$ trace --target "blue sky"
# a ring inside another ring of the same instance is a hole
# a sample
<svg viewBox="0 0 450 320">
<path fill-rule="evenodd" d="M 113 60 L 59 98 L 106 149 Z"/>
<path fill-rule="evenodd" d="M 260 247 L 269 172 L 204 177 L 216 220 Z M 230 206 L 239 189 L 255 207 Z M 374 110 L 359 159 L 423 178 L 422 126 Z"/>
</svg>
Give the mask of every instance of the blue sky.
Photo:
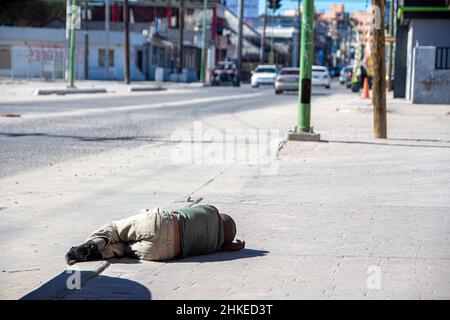
<svg viewBox="0 0 450 320">
<path fill-rule="evenodd" d="M 369 0 L 315 0 L 315 6 L 317 11 L 329 11 L 331 4 L 343 3 L 345 6 L 347 11 L 351 12 L 356 11 L 367 11 L 367 6 L 365 5 L 370 5 L 371 1 Z M 298 7 L 298 0 L 281 0 L 282 7 L 281 10 L 285 9 L 294 8 Z M 264 10 L 264 4 L 266 0 L 259 0 L 259 10 L 261 14 Z"/>
</svg>

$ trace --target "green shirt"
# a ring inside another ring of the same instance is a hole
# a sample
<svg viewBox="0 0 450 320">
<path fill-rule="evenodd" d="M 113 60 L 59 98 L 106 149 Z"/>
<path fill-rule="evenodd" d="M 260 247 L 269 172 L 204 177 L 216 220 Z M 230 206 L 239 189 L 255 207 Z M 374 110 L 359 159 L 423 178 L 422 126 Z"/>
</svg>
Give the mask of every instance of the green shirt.
<svg viewBox="0 0 450 320">
<path fill-rule="evenodd" d="M 198 205 L 188 208 L 183 208 L 175 211 L 180 221 L 180 229 L 182 256 L 185 257 L 195 255 L 209 254 L 219 250 L 223 243 L 223 222 L 219 215 L 218 209 L 211 205 Z"/>
</svg>

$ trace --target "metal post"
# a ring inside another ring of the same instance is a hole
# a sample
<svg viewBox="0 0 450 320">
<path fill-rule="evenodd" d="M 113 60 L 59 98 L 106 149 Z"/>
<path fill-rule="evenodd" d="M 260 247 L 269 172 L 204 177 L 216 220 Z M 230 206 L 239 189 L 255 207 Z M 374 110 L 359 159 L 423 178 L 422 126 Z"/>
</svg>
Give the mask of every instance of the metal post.
<svg viewBox="0 0 450 320">
<path fill-rule="evenodd" d="M 110 20 L 110 4 L 109 0 L 105 0 L 105 57 L 104 61 L 105 75 L 105 79 L 109 81 L 109 67 L 110 63 L 109 58 L 109 40 Z"/>
<path fill-rule="evenodd" d="M 179 50 L 178 73 L 182 74 L 183 64 L 183 52 L 184 32 L 184 0 L 180 0 L 179 15 Z"/>
<path fill-rule="evenodd" d="M 297 132 L 310 132 L 310 113 L 311 91 L 312 64 L 313 52 L 314 10 L 314 0 L 303 0 L 302 18 L 301 39 L 300 66 L 299 89 L 298 121 Z"/>
<path fill-rule="evenodd" d="M 130 57 L 129 50 L 130 52 L 129 43 L 129 13 L 128 0 L 124 0 L 123 4 L 123 8 L 124 30 L 124 82 L 127 84 L 131 83 L 130 82 Z"/>
<path fill-rule="evenodd" d="M 244 4 L 244 0 L 238 0 L 238 31 L 237 52 L 237 72 L 238 82 L 240 85 L 241 75 L 242 63 L 242 59 L 243 29 L 243 22 Z"/>
<path fill-rule="evenodd" d="M 69 51 L 70 43 L 70 36 L 71 16 L 71 0 L 66 0 L 66 33 L 65 37 L 66 41 L 65 42 L 65 54 L 64 77 L 65 81 L 69 81 L 69 61 L 70 49 Z"/>
<path fill-rule="evenodd" d="M 207 1 L 209 0 L 204 0 L 203 18 L 202 33 L 202 46 L 201 53 L 200 74 L 200 82 L 205 82 L 205 69 L 206 47 L 206 34 L 207 30 L 206 26 L 207 22 Z"/>
<path fill-rule="evenodd" d="M 71 8 L 71 20 L 70 45 L 70 49 L 69 70 L 69 87 L 74 87 L 74 63 L 75 57 L 76 35 L 76 21 L 78 12 L 77 9 L 76 4 L 76 0 L 73 0 L 73 2 Z"/>
<path fill-rule="evenodd" d="M 392 78 L 393 48 L 393 42 L 390 42 L 389 47 L 389 52 L 388 73 L 388 81 L 387 85 L 388 87 L 388 91 L 392 91 Z M 395 4 L 393 0 L 390 0 L 390 5 L 389 34 L 392 38 L 394 35 L 394 8 Z"/>
<path fill-rule="evenodd" d="M 276 10 L 272 9 L 271 18 L 271 30 L 271 47 L 269 60 L 269 64 L 273 64 L 274 62 L 274 17 L 275 11 Z"/>
<path fill-rule="evenodd" d="M 300 50 L 301 34 L 301 29 L 300 31 L 301 25 L 301 19 L 300 15 L 301 9 L 301 2 L 302 1 L 298 0 L 297 15 L 297 32 L 295 41 L 293 41 L 293 42 L 295 46 L 294 50 L 295 59 L 295 63 L 292 65 L 295 67 L 299 67 L 299 54 Z"/>
<path fill-rule="evenodd" d="M 89 46 L 88 35 L 88 2 L 89 1 L 85 0 L 84 5 L 84 79 L 87 80 L 88 78 L 88 59 L 89 49 L 88 44 Z"/>
<path fill-rule="evenodd" d="M 264 14 L 263 27 L 261 39 L 260 54 L 260 64 L 264 64 L 265 58 L 265 44 L 266 34 L 267 16 L 267 12 L 268 8 L 267 1 L 265 1 L 265 9 Z"/>
</svg>

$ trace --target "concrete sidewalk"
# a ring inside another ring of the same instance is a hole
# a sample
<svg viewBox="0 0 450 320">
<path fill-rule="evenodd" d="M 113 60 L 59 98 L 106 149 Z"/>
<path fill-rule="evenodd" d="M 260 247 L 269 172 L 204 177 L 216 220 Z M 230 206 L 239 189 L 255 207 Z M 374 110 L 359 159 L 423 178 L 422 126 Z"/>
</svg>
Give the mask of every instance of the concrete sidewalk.
<svg viewBox="0 0 450 320">
<path fill-rule="evenodd" d="M 411 105 L 402 101 L 390 101 L 388 118 L 389 140 L 375 140 L 371 138 L 372 114 L 365 109 L 366 102 L 355 98 L 352 102 L 332 107 L 319 104 L 313 112 L 315 131 L 321 133 L 323 142 L 287 142 L 278 155 L 278 172 L 273 175 L 262 175 L 259 165 L 231 165 L 191 194 L 195 198 L 204 197 L 203 202 L 214 204 L 223 212 L 231 214 L 237 222 L 238 238 L 246 241 L 248 247 L 240 252 L 195 257 L 163 263 L 125 259 L 114 261 L 98 276 L 86 281 L 80 290 L 67 291 L 62 298 L 71 299 L 294 299 L 450 299 L 450 106 Z"/>
</svg>

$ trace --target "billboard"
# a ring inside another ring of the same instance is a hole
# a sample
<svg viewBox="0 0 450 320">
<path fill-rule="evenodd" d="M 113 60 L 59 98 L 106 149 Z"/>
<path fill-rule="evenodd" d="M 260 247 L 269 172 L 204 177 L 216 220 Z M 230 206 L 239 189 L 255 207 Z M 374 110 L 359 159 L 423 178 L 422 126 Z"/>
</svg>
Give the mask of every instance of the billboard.
<svg viewBox="0 0 450 320">
<path fill-rule="evenodd" d="M 259 0 L 241 0 L 244 1 L 244 19 L 258 18 L 259 6 Z M 228 8 L 237 16 L 238 16 L 238 0 L 222 0 L 222 4 Z"/>
</svg>

